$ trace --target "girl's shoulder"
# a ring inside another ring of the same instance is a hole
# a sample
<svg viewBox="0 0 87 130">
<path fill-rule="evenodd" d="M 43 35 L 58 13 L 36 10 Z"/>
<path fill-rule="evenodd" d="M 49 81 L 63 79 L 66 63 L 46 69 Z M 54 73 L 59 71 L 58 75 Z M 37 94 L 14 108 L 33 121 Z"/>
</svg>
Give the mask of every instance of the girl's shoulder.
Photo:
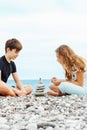
<svg viewBox="0 0 87 130">
<path fill-rule="evenodd" d="M 85 71 L 87 71 L 87 60 L 84 58 L 82 58 L 82 59 L 85 64 Z"/>
<path fill-rule="evenodd" d="M 83 58 L 82 57 L 83 63 L 84 61 L 87 65 L 87 59 Z"/>
<path fill-rule="evenodd" d="M 87 69 L 87 59 L 83 58 L 82 59 L 85 64 Z"/>
</svg>

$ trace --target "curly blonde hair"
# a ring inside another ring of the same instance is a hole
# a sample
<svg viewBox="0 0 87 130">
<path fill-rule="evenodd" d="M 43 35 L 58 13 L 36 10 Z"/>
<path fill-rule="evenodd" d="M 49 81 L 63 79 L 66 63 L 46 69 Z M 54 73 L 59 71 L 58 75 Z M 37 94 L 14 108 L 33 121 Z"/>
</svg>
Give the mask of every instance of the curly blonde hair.
<svg viewBox="0 0 87 130">
<path fill-rule="evenodd" d="M 84 73 L 85 69 L 85 65 L 86 66 L 83 60 L 82 59 L 82 58 L 75 54 L 75 53 L 69 46 L 65 45 L 62 45 L 55 50 L 58 55 L 63 57 L 63 61 L 62 65 L 65 71 L 65 75 L 68 80 L 72 80 L 72 77 L 73 73 L 72 68 L 73 66 L 79 70 L 77 71 L 83 71 Z"/>
</svg>

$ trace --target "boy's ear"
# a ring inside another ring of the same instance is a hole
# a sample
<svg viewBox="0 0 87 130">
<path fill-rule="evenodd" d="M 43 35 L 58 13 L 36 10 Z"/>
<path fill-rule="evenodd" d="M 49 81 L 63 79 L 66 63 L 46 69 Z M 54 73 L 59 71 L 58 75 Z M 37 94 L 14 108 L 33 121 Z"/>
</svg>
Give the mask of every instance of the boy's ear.
<svg viewBox="0 0 87 130">
<path fill-rule="evenodd" d="M 7 48 L 6 52 L 10 51 L 10 48 Z"/>
</svg>

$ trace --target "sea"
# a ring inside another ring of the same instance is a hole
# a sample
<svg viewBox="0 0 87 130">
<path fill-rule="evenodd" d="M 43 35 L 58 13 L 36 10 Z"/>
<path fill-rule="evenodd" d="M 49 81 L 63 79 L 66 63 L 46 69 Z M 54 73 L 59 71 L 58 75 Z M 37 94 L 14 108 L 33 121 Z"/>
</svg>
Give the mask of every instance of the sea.
<svg viewBox="0 0 87 130">
<path fill-rule="evenodd" d="M 24 85 L 29 84 L 27 85 L 32 85 L 33 93 L 34 93 L 39 83 L 39 80 L 35 79 L 28 79 L 30 80 L 26 79 L 28 80 L 21 80 L 21 81 Z M 44 84 L 45 88 L 45 92 L 49 91 L 50 90 L 49 87 L 52 83 L 51 83 L 50 79 L 43 79 L 40 81 Z M 15 82 L 13 81 L 15 80 L 8 80 L 7 84 L 11 86 L 16 86 Z"/>
</svg>

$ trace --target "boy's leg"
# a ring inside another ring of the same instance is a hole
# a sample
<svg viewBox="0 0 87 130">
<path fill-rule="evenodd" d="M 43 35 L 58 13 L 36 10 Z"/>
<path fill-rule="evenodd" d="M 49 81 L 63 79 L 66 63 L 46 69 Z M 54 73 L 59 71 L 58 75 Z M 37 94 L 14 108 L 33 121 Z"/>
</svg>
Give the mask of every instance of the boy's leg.
<svg viewBox="0 0 87 130">
<path fill-rule="evenodd" d="M 24 88 L 26 92 L 26 94 L 22 93 L 22 91 L 16 87 L 14 88 L 12 88 L 16 95 L 19 96 L 24 96 L 30 94 L 32 91 L 32 87 L 29 85 L 24 85 Z"/>
<path fill-rule="evenodd" d="M 13 90 L 8 86 L 1 86 L 0 84 L 0 94 L 3 96 L 16 96 Z"/>
<path fill-rule="evenodd" d="M 17 97 L 18 95 L 19 97 L 20 90 L 16 88 L 11 87 L 13 88 L 12 89 Z"/>
<path fill-rule="evenodd" d="M 32 91 L 32 86 L 30 85 L 24 85 L 24 87 L 26 91 L 26 95 L 30 94 Z"/>
</svg>

